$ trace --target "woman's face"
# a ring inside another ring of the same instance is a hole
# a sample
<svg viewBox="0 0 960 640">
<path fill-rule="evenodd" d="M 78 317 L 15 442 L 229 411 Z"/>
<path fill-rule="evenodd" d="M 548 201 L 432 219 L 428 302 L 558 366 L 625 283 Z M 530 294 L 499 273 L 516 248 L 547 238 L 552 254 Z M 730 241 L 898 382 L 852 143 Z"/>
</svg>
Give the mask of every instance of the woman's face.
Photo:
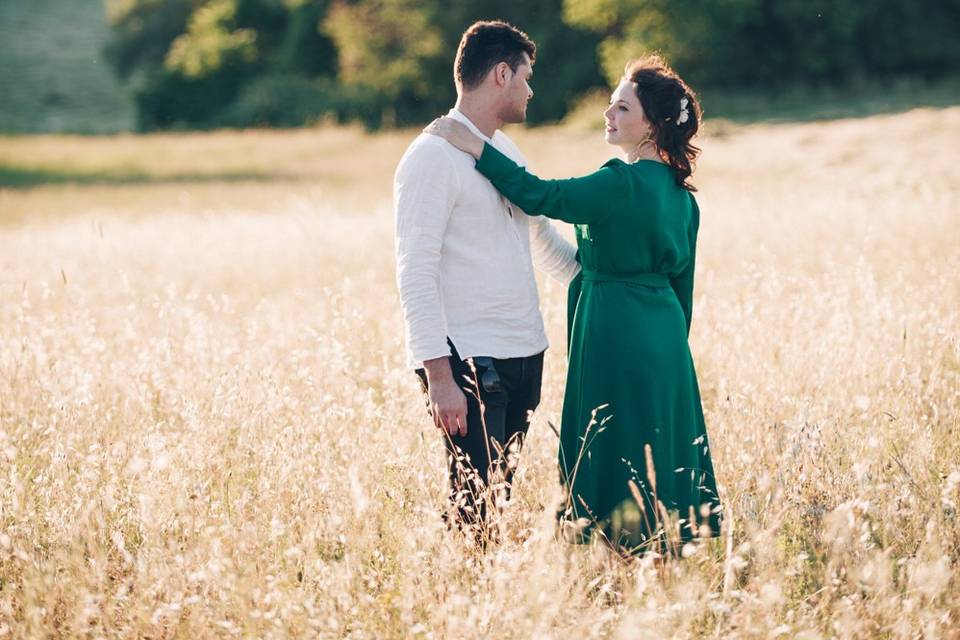
<svg viewBox="0 0 960 640">
<path fill-rule="evenodd" d="M 610 105 L 604 114 L 606 124 L 605 137 L 607 143 L 625 148 L 634 148 L 650 135 L 651 127 L 645 116 L 637 95 L 637 84 L 624 78 L 611 95 Z"/>
</svg>

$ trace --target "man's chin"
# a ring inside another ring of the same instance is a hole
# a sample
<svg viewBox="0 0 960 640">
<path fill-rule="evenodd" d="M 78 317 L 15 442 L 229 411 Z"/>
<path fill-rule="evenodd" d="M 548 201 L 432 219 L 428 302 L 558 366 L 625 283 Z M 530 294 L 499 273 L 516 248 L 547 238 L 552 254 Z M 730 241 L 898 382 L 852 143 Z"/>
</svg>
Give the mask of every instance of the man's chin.
<svg viewBox="0 0 960 640">
<path fill-rule="evenodd" d="M 526 110 L 522 111 L 508 114 L 504 119 L 505 124 L 521 124 L 527 121 Z"/>
</svg>

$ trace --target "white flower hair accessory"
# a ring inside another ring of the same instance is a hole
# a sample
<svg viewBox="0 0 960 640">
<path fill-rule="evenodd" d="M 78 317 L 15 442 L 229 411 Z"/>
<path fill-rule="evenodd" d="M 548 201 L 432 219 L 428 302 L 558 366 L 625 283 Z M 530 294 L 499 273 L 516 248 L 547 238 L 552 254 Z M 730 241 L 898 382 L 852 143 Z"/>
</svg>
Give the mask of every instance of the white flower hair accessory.
<svg viewBox="0 0 960 640">
<path fill-rule="evenodd" d="M 689 118 L 689 113 L 688 106 L 689 102 L 687 97 L 683 97 L 680 101 L 680 111 L 678 117 L 676 121 L 677 126 L 678 126 L 686 122 Z"/>
</svg>

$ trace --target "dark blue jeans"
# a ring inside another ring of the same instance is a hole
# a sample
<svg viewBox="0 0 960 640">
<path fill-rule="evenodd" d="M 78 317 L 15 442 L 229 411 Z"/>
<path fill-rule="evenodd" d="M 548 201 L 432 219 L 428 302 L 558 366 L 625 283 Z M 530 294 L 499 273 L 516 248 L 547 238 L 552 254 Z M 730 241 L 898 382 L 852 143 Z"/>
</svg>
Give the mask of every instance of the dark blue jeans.
<svg viewBox="0 0 960 640">
<path fill-rule="evenodd" d="M 463 361 L 451 343 L 452 354 L 449 358 L 454 379 L 465 394 L 467 403 L 467 432 L 465 436 L 443 433 L 448 459 L 451 491 L 450 498 L 458 526 L 482 524 L 485 520 L 487 499 L 509 499 L 511 481 L 532 413 L 540 402 L 544 352 L 530 356 L 504 359 L 476 357 Z M 419 368 L 416 372 L 420 380 L 424 393 L 429 393 L 425 371 Z M 493 482 L 492 492 L 486 492 Z M 471 370 L 470 360 L 475 370 Z"/>
</svg>

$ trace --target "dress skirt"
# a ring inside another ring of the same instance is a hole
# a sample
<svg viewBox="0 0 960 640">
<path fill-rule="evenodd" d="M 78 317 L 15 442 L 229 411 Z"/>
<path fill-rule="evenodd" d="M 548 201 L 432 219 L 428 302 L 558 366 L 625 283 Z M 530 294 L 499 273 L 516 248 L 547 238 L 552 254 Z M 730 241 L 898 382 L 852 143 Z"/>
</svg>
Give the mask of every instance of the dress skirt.
<svg viewBox="0 0 960 640">
<path fill-rule="evenodd" d="M 656 274 L 607 274 L 585 271 L 570 284 L 568 311 L 569 367 L 562 415 L 559 466 L 567 497 L 560 516 L 575 526 L 572 538 L 581 543 L 598 534 L 620 549 L 643 550 L 658 542 L 719 535 L 720 507 L 695 370 L 688 343 L 685 316 L 667 277 Z"/>
</svg>

